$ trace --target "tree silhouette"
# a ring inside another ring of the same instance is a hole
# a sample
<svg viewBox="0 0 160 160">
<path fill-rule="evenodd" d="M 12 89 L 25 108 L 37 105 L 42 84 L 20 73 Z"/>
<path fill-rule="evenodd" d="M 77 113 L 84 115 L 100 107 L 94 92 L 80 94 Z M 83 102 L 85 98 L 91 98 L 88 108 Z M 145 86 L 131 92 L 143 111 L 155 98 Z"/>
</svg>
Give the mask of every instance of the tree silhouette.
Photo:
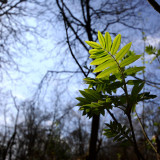
<svg viewBox="0 0 160 160">
<path fill-rule="evenodd" d="M 85 78 L 90 72 L 90 68 L 86 67 L 89 61 L 88 58 L 89 56 L 87 52 L 89 48 L 84 42 L 84 40 L 94 41 L 98 40 L 96 34 L 99 29 L 103 34 L 108 29 L 113 37 L 120 29 L 121 31 L 128 30 L 132 31 L 137 30 L 141 30 L 139 23 L 141 16 L 136 13 L 143 11 L 142 5 L 144 5 L 144 1 L 116 1 L 114 2 L 110 0 L 106 1 L 93 1 L 88 0 L 74 1 L 55 0 L 57 2 L 49 3 L 51 1 L 48 0 L 44 6 L 46 9 L 48 15 L 53 15 L 57 17 L 57 21 L 63 22 L 65 31 L 65 36 L 63 42 L 67 42 L 68 50 L 77 66 L 76 70 L 78 74 L 80 70 Z M 93 116 L 92 125 L 89 152 L 89 159 L 96 160 L 97 150 L 96 148 L 98 137 L 99 119 L 100 117 L 96 115 Z M 58 11 L 54 12 L 52 5 L 58 7 Z M 77 54 L 77 50 L 84 50 L 82 51 Z M 84 58 L 80 58 L 80 53 L 81 55 Z"/>
</svg>

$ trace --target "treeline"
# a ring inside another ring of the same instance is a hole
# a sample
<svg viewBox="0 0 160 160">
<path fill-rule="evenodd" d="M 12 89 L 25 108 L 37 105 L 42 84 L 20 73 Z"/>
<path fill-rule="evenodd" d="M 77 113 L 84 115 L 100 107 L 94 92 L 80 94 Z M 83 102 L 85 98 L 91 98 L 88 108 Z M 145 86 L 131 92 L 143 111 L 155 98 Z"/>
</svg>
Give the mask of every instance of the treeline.
<svg viewBox="0 0 160 160">
<path fill-rule="evenodd" d="M 26 102 L 20 105 L 17 111 L 17 116 L 14 118 L 12 123 L 5 126 L 1 126 L 0 139 L 0 160 L 43 160 L 41 159 L 49 160 L 68 160 L 86 160 L 88 156 L 89 138 L 90 136 L 89 129 L 87 129 L 81 118 L 73 117 L 71 118 L 76 118 L 77 124 L 73 125 L 73 130 L 69 130 L 67 131 L 64 127 L 64 121 L 61 119 L 54 119 L 52 113 L 48 113 L 41 110 L 34 106 L 34 103 L 30 102 Z M 98 160 L 135 160 L 136 156 L 134 152 L 134 149 L 131 145 L 114 142 L 110 139 L 106 139 L 100 131 L 99 133 L 99 139 L 97 144 L 97 148 Z M 159 109 L 155 114 L 150 102 L 145 113 L 145 119 L 146 129 L 148 134 L 150 138 L 153 137 L 152 140 L 153 145 L 159 145 L 156 136 L 160 136 L 160 128 L 159 126 L 160 122 L 159 113 Z M 146 160 L 153 160 L 157 158 L 154 152 L 147 142 L 141 131 L 140 127 L 138 124 L 137 120 L 134 120 L 134 125 L 135 131 L 138 136 L 137 140 L 138 146 L 141 152 L 144 156 Z M 123 113 L 118 113 L 117 115 L 122 123 L 127 125 L 127 121 L 123 118 L 122 119 Z M 149 114 L 152 112 L 152 115 Z"/>
</svg>

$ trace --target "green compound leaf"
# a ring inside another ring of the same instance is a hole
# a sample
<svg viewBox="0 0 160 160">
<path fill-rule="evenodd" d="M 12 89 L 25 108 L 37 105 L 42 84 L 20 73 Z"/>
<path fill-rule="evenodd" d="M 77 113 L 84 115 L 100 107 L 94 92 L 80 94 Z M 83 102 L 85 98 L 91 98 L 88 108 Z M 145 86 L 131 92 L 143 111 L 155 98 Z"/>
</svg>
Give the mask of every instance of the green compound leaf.
<svg viewBox="0 0 160 160">
<path fill-rule="evenodd" d="M 129 51 L 132 44 L 132 42 L 129 43 L 122 48 L 116 55 L 116 57 L 115 57 L 117 61 L 122 60 L 124 57 L 128 52 Z"/>
<path fill-rule="evenodd" d="M 99 65 L 104 62 L 110 59 L 110 57 L 111 56 L 107 55 L 106 56 L 98 58 L 91 62 L 90 65 Z"/>
<path fill-rule="evenodd" d="M 91 89 L 84 89 L 86 93 L 90 94 L 90 95 L 96 99 L 98 101 L 100 99 L 101 99 L 99 92 L 96 91 Z"/>
<path fill-rule="evenodd" d="M 115 66 L 107 69 L 100 73 L 96 78 L 101 78 L 105 77 L 110 76 L 111 72 L 112 74 L 117 72 L 118 70 L 118 68 L 115 64 Z"/>
<path fill-rule="evenodd" d="M 98 54 L 104 52 L 104 50 L 102 49 L 93 49 L 89 50 L 89 53 L 92 54 Z"/>
<path fill-rule="evenodd" d="M 146 46 L 145 51 L 150 55 L 157 53 L 156 52 L 156 48 L 150 45 L 148 46 Z"/>
<path fill-rule="evenodd" d="M 145 92 L 143 93 L 139 94 L 138 93 L 137 102 L 145 100 L 153 99 L 157 97 L 156 95 L 150 95 L 150 92 Z"/>
<path fill-rule="evenodd" d="M 106 98 L 106 102 L 109 103 L 107 102 L 111 102 L 111 98 Z"/>
<path fill-rule="evenodd" d="M 90 118 L 94 115 L 96 114 L 97 115 L 101 114 L 104 115 L 105 111 L 104 112 L 107 103 L 103 100 L 103 96 L 102 96 L 101 92 L 95 91 L 97 90 L 89 89 L 85 89 L 84 91 L 80 90 L 80 94 L 81 93 L 83 97 L 79 97 L 75 98 L 80 102 L 76 105 L 81 107 L 79 108 L 81 109 L 78 109 L 83 111 L 83 115 L 87 115 Z"/>
<path fill-rule="evenodd" d="M 88 99 L 81 97 L 77 97 L 76 99 L 80 102 L 76 105 L 78 106 L 82 106 L 91 102 L 91 101 L 88 100 Z"/>
<path fill-rule="evenodd" d="M 82 105 L 85 107 L 96 108 L 101 106 L 101 104 L 94 102 L 93 102 L 90 104 Z"/>
<path fill-rule="evenodd" d="M 135 103 L 136 105 L 138 101 L 137 102 L 138 95 L 143 88 L 145 83 L 143 81 L 142 83 L 136 84 L 133 86 L 131 93 L 131 102 L 134 107 Z"/>
<path fill-rule="evenodd" d="M 83 97 L 87 99 L 89 101 L 97 101 L 97 99 L 92 96 L 92 95 L 87 93 L 87 92 L 80 90 L 79 91 Z"/>
<path fill-rule="evenodd" d="M 140 71 L 141 71 L 145 69 L 145 67 L 132 67 L 127 69 L 123 72 L 126 73 L 128 75 L 135 74 Z"/>
<path fill-rule="evenodd" d="M 98 43 L 91 41 L 85 41 L 87 44 L 93 48 L 97 49 L 101 49 L 101 47 Z"/>
<path fill-rule="evenodd" d="M 120 67 L 124 67 L 134 62 L 140 58 L 142 56 L 140 55 L 134 55 L 130 56 L 122 61 L 120 64 Z"/>
<path fill-rule="evenodd" d="M 128 80 L 127 83 L 129 85 L 138 85 L 144 81 L 142 80 Z"/>
<path fill-rule="evenodd" d="M 105 46 L 106 50 L 109 52 L 110 52 L 111 44 L 112 44 L 112 40 L 110 35 L 109 32 L 106 32 L 104 37 L 106 45 Z"/>
<path fill-rule="evenodd" d="M 105 49 L 105 40 L 101 32 L 99 30 L 98 33 L 98 38 L 99 42 L 103 49 L 104 47 Z"/>
<path fill-rule="evenodd" d="M 137 85 L 138 84 L 134 85 L 134 86 L 131 93 L 132 98 L 135 97 L 137 97 L 139 92 L 143 89 L 145 83 L 143 81 L 142 83 Z"/>
<path fill-rule="evenodd" d="M 110 107 L 111 110 L 114 107 L 118 107 L 124 111 L 124 113 L 129 113 L 125 111 L 127 106 L 131 106 L 130 109 L 134 108 L 137 102 L 148 99 L 155 98 L 155 96 L 147 93 L 140 93 L 144 85 L 143 81 L 137 80 L 129 80 L 125 82 L 126 77 L 131 75 L 132 76 L 136 74 L 137 72 L 142 71 L 145 67 L 130 67 L 126 69 L 126 67 L 134 62 L 141 57 L 141 55 L 137 55 L 132 51 L 130 51 L 131 46 L 131 42 L 126 45 L 118 51 L 121 41 L 121 34 L 117 35 L 113 42 L 110 35 L 107 31 L 104 37 L 98 30 L 99 44 L 95 42 L 89 41 L 85 42 L 95 49 L 89 50 L 90 58 L 95 59 L 90 63 L 97 66 L 93 72 L 100 72 L 96 78 L 87 78 L 83 80 L 89 85 L 89 88 L 79 92 L 83 95 L 77 98 L 79 102 L 80 110 L 82 110 L 84 115 L 91 117 L 96 114 L 100 114 L 104 115 L 106 107 Z M 120 124 L 114 125 L 116 124 L 112 123 L 107 126 L 118 132 L 114 135 L 114 141 L 120 141 L 127 138 L 123 135 L 129 133 L 125 126 L 121 126 Z M 124 83 L 127 85 L 132 85 L 133 87 L 131 92 L 128 92 L 128 100 L 126 97 L 125 93 L 119 96 L 114 94 L 119 88 L 124 89 Z M 113 133 L 111 129 L 106 129 L 106 132 L 111 138 Z M 96 88 L 94 89 L 88 89 L 90 88 Z M 119 134 L 117 133 L 121 133 L 121 135 Z"/>
<path fill-rule="evenodd" d="M 91 85 L 93 88 L 93 86 L 97 88 L 95 89 L 99 92 L 101 92 L 101 91 L 105 94 L 106 92 L 111 95 L 112 95 L 113 90 L 117 90 L 119 88 L 123 86 L 123 83 L 119 81 L 115 81 L 116 79 L 117 78 L 113 75 L 109 76 L 108 78 L 104 77 L 106 78 L 99 78 L 101 79 L 97 78 L 89 78 L 89 77 L 84 79 L 85 83 Z"/>
<path fill-rule="evenodd" d="M 109 60 L 99 65 L 93 72 L 96 73 L 94 72 L 99 72 L 109 67 L 115 66 L 116 64 L 116 62 L 112 59 L 110 60 Z"/>
<path fill-rule="evenodd" d="M 111 50 L 111 54 L 114 55 L 116 54 L 119 48 L 121 41 L 121 36 L 119 33 L 115 38 L 112 45 Z"/>
<path fill-rule="evenodd" d="M 120 142 L 129 141 L 129 138 L 131 141 L 131 130 L 124 125 L 123 126 L 119 123 L 114 122 L 110 121 L 110 124 L 106 124 L 108 123 L 104 124 L 107 126 L 107 129 L 104 129 L 104 135 L 108 137 L 106 138 L 113 138 L 113 141 Z"/>
<path fill-rule="evenodd" d="M 107 55 L 106 52 L 107 51 L 104 51 L 100 53 L 91 54 L 89 58 L 96 59 L 96 58 L 100 58 Z"/>
</svg>

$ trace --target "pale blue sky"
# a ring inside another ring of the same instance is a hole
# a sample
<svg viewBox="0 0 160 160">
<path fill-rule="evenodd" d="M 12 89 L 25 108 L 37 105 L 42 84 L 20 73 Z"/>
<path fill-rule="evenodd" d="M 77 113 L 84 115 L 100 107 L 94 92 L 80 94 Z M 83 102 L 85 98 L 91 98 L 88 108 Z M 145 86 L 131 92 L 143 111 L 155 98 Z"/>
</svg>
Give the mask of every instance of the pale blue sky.
<svg viewBox="0 0 160 160">
<path fill-rule="evenodd" d="M 15 60 L 19 66 L 20 72 L 16 71 L 11 67 L 8 71 L 10 77 L 3 72 L 3 81 L 0 85 L 3 91 L 12 91 L 12 94 L 18 98 L 16 99 L 24 100 L 32 97 L 36 91 L 39 83 L 48 70 L 65 70 L 74 70 L 76 64 L 72 61 L 72 57 L 66 56 L 66 62 L 62 66 L 58 65 L 61 57 L 67 54 L 66 49 L 67 48 L 60 45 L 56 46 L 57 42 L 61 41 L 63 36 L 63 27 L 58 25 L 53 29 L 51 25 L 46 34 L 46 39 L 40 38 L 38 39 L 38 43 L 34 43 L 35 41 L 32 35 L 27 34 L 26 37 L 33 42 L 30 43 L 31 50 L 26 51 L 21 48 L 24 54 L 18 53 L 20 57 L 15 57 Z M 75 92 L 84 87 L 83 81 L 82 80 L 83 76 L 78 74 L 77 78 L 72 78 L 72 85 L 66 86 L 69 92 L 63 95 L 67 96 L 68 93 L 70 97 L 75 98 Z M 131 37 L 126 41 L 133 41 L 132 45 L 133 45 L 132 49 L 135 49 L 137 52 L 139 54 L 143 52 L 143 43 L 141 33 Z M 144 21 L 149 23 L 144 24 L 151 28 L 156 26 L 157 22 L 160 22 L 160 16 L 156 12 L 151 9 L 152 15 L 151 17 L 147 17 Z M 53 89 L 57 87 L 57 80 L 65 77 L 70 75 L 65 74 L 59 75 L 52 79 L 51 83 L 49 83 L 52 89 L 48 89 L 46 97 L 51 98 L 51 94 L 53 93 Z M 160 42 L 160 29 L 158 33 L 153 33 L 153 35 L 147 35 L 147 43 L 157 46 Z M 146 58 L 147 59 L 151 58 L 148 55 Z M 41 24 L 42 25 L 45 29 L 45 24 Z M 126 33 L 123 30 L 122 33 Z M 77 79 L 80 83 L 77 83 Z M 31 22 L 35 25 L 33 21 Z"/>
</svg>

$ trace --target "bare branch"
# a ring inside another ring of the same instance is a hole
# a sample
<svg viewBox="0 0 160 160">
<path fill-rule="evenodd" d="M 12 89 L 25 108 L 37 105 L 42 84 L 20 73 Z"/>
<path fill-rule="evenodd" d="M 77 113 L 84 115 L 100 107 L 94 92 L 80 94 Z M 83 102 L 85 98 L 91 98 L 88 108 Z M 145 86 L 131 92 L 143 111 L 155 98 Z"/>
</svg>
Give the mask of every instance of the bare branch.
<svg viewBox="0 0 160 160">
<path fill-rule="evenodd" d="M 154 0 L 148 0 L 148 1 L 153 8 L 159 13 L 160 13 L 160 5 Z"/>
</svg>

